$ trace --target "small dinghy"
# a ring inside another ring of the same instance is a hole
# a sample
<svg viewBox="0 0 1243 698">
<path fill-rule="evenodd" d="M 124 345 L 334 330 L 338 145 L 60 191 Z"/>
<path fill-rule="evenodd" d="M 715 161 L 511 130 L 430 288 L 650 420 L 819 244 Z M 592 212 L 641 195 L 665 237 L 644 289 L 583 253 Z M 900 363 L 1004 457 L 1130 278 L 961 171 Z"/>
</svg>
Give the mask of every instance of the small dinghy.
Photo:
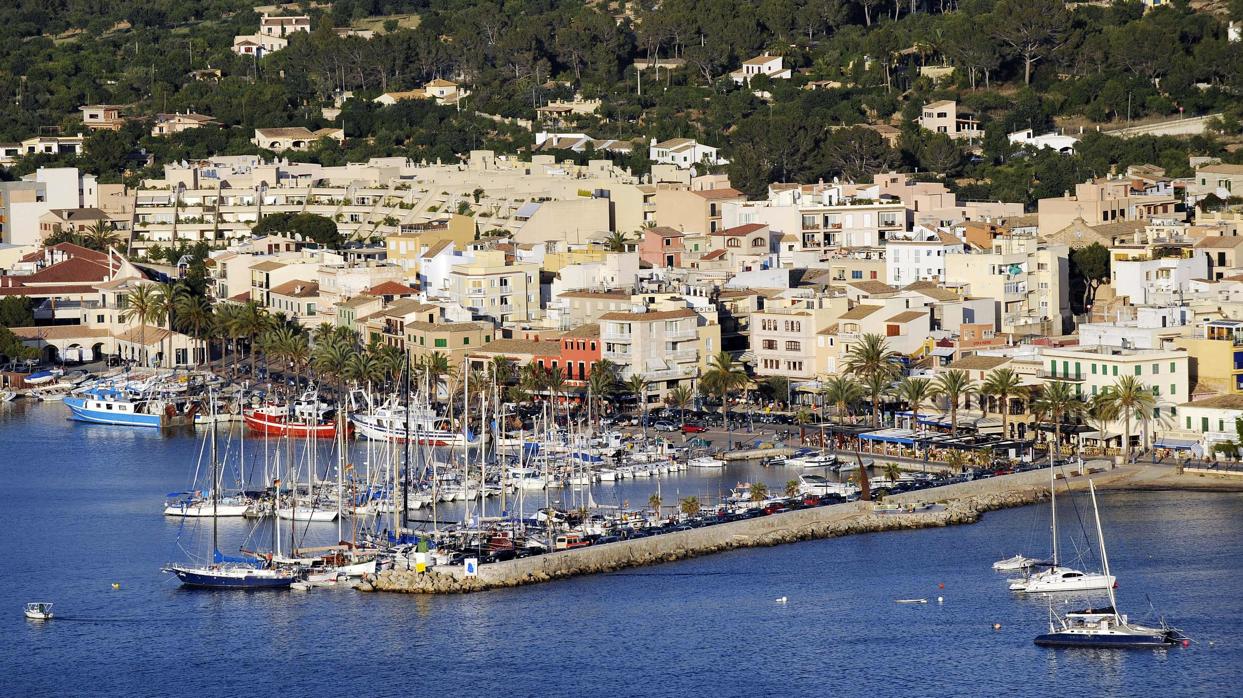
<svg viewBox="0 0 1243 698">
<path fill-rule="evenodd" d="M 928 603 L 927 599 L 921 599 L 899 599 L 894 602 L 901 604 L 926 604 Z"/>
<path fill-rule="evenodd" d="M 303 581 L 298 581 L 290 583 L 289 588 L 293 591 L 305 592 L 311 590 L 314 586 L 312 583 Z"/>
<path fill-rule="evenodd" d="M 24 610 L 24 614 L 27 619 L 43 621 L 52 619 L 53 615 L 51 608 L 53 604 L 50 602 L 30 602 L 25 605 Z"/>
</svg>

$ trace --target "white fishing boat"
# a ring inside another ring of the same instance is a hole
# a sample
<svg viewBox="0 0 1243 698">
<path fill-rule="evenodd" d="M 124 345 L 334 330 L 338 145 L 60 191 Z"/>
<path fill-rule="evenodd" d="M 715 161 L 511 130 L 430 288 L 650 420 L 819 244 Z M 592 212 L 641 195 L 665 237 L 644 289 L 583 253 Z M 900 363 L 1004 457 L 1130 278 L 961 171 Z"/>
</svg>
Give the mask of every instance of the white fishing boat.
<svg viewBox="0 0 1243 698">
<path fill-rule="evenodd" d="M 463 433 L 450 430 L 448 420 L 437 416 L 436 411 L 426 404 L 417 404 L 409 410 L 403 405 L 391 403 L 366 412 L 351 414 L 350 420 L 359 435 L 370 440 L 403 442 L 409 439 L 422 445 L 461 447 L 467 443 Z"/>
<path fill-rule="evenodd" d="M 25 604 L 24 611 L 24 615 L 26 619 L 43 621 L 52 619 L 54 615 L 51 609 L 53 604 L 50 602 L 30 602 Z"/>
</svg>

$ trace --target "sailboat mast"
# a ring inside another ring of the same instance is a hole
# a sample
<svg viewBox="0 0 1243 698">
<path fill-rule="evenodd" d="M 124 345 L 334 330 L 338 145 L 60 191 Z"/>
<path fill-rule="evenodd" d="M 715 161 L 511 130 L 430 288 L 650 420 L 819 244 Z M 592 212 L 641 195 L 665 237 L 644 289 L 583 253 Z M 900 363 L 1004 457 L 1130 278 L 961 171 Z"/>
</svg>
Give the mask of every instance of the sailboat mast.
<svg viewBox="0 0 1243 698">
<path fill-rule="evenodd" d="M 409 352 L 407 350 L 406 359 L 404 387 L 406 402 L 405 420 L 404 461 L 404 468 L 402 488 L 403 493 L 400 504 L 402 530 L 408 528 L 409 492 L 411 461 L 411 422 L 414 405 L 411 395 L 411 368 Z"/>
<path fill-rule="evenodd" d="M 212 524 L 213 562 L 218 550 L 218 511 L 219 489 L 219 470 L 217 454 L 217 435 L 215 415 L 213 406 L 211 430 L 211 441 L 212 483 Z M 211 395 L 208 400 L 211 401 Z"/>
<path fill-rule="evenodd" d="M 343 531 L 343 521 L 344 517 L 343 504 L 343 475 L 346 463 L 345 444 L 345 426 L 344 417 L 346 408 L 343 399 L 338 406 L 337 423 L 338 460 L 337 469 L 337 512 L 338 534 L 338 543 L 344 540 Z"/>
<path fill-rule="evenodd" d="M 1106 581 L 1110 604 L 1111 609 L 1113 609 L 1115 620 L 1120 623 L 1121 620 L 1117 611 L 1117 605 L 1113 585 L 1109 583 L 1110 573 L 1108 560 L 1101 521 L 1096 496 L 1094 481 L 1089 480 L 1089 485 L 1092 501 L 1100 549 L 1103 571 Z"/>
<path fill-rule="evenodd" d="M 1058 537 L 1057 526 L 1056 493 L 1055 467 L 1051 462 L 1050 471 L 1051 490 L 1050 495 L 1052 523 L 1052 564 L 1055 569 L 1058 565 Z"/>
</svg>

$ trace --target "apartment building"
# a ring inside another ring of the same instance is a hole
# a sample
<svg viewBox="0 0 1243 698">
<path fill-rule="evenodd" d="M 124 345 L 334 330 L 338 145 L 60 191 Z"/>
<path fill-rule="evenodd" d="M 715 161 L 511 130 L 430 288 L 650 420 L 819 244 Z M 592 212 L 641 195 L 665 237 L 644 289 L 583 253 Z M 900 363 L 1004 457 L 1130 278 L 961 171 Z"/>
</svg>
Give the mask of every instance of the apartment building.
<svg viewBox="0 0 1243 698">
<path fill-rule="evenodd" d="M 1206 388 L 1229 394 L 1243 393 L 1243 321 L 1231 319 L 1215 319 L 1197 325 L 1184 335 L 1172 338 L 1171 345 L 1186 352 L 1190 359 L 1192 381 Z"/>
<path fill-rule="evenodd" d="M 1038 200 L 1039 234 L 1045 237 L 1061 231 L 1078 219 L 1091 226 L 1124 221 L 1145 221 L 1160 217 L 1183 221 L 1185 214 L 1171 184 L 1154 190 L 1129 178 L 1104 177 L 1077 184 L 1073 194 L 1068 193 L 1060 197 L 1045 198 Z"/>
<path fill-rule="evenodd" d="M 250 284 L 248 300 L 254 301 L 265 307 L 271 307 L 271 290 L 288 282 L 300 279 L 315 278 L 321 261 L 316 258 L 304 258 L 300 256 L 282 259 L 260 258 L 262 261 L 255 262 L 253 257 L 249 266 Z"/>
<path fill-rule="evenodd" d="M 707 323 L 698 313 L 688 308 L 660 311 L 647 311 L 644 307 L 632 311 L 606 312 L 600 319 L 600 340 L 603 344 L 602 357 L 622 367 L 622 379 L 639 374 L 650 383 L 647 400 L 660 399 L 680 384 L 689 384 L 699 375 L 703 348 L 699 326 Z M 719 349 L 719 329 L 716 345 Z"/>
<path fill-rule="evenodd" d="M 99 207 L 99 186 L 94 175 L 81 173 L 75 168 L 40 168 L 36 172 L 17 181 L 0 182 L 0 241 L 7 244 L 20 245 L 35 245 L 45 236 L 40 229 L 41 221 L 45 215 L 54 209 L 62 210 Z"/>
<path fill-rule="evenodd" d="M 638 249 L 640 259 L 658 268 L 681 268 L 684 263 L 683 256 L 686 251 L 684 239 L 684 233 L 677 229 L 665 226 L 644 228 Z"/>
<path fill-rule="evenodd" d="M 81 155 L 84 151 L 85 136 L 76 135 L 74 136 L 38 136 L 26 139 L 18 143 L 12 143 L 0 144 L 0 165 L 8 166 L 14 164 L 27 155 L 43 154 L 50 155 Z"/>
<path fill-rule="evenodd" d="M 1112 248 L 1110 252 L 1112 257 L 1110 268 L 1111 285 L 1116 295 L 1128 298 L 1132 305 L 1147 305 L 1161 295 L 1177 294 L 1188 290 L 1190 282 L 1194 279 L 1205 279 L 1209 277 L 1209 257 L 1204 252 L 1190 249 L 1177 251 L 1173 255 L 1154 258 L 1145 248 Z"/>
<path fill-rule="evenodd" d="M 1061 244 L 1043 244 L 1034 237 L 1007 236 L 995 239 L 991 251 L 946 256 L 946 286 L 957 288 L 962 296 L 996 299 L 1001 332 L 1019 335 L 1059 336 L 1069 329 L 1071 318 L 1068 283 L 1069 265 L 1069 247 Z"/>
<path fill-rule="evenodd" d="M 448 295 L 478 316 L 489 318 L 502 325 L 517 322 L 527 322 L 541 317 L 539 265 L 531 263 L 508 263 L 504 252 L 497 250 L 476 252 L 473 261 L 453 266 L 448 277 Z"/>
<path fill-rule="evenodd" d="M 725 207 L 724 223 L 729 227 L 760 222 L 784 236 L 797 235 L 797 244 L 793 252 L 815 253 L 809 257 L 793 255 L 794 265 L 799 266 L 801 260 L 815 260 L 829 252 L 835 252 L 844 248 L 879 248 L 883 240 L 908 229 L 908 210 L 902 202 L 891 200 L 881 202 L 861 197 L 845 196 L 841 187 L 795 197 L 779 196 L 768 201 L 729 202 Z M 787 253 L 783 241 L 782 255 L 785 260 Z"/>
<path fill-rule="evenodd" d="M 821 296 L 802 300 L 793 300 L 783 307 L 769 307 L 751 314 L 751 350 L 754 355 L 755 374 L 761 376 L 783 376 L 793 379 L 806 380 L 814 378 L 826 369 L 817 365 L 815 354 L 817 332 L 846 312 L 846 299 Z"/>
<path fill-rule="evenodd" d="M 946 267 L 946 256 L 963 253 L 965 246 L 962 240 L 947 232 L 918 229 L 910 239 L 890 239 L 885 242 L 885 258 L 886 282 L 891 285 L 900 286 L 919 281 L 939 282 L 945 279 Z"/>
<path fill-rule="evenodd" d="M 726 205 L 744 202 L 746 198 L 742 192 L 731 188 L 698 190 L 659 189 L 654 193 L 652 200 L 655 206 L 655 220 L 658 226 L 667 227 L 685 233 L 712 234 L 729 227 L 722 222 Z"/>
<path fill-rule="evenodd" d="M 268 295 L 268 310 L 282 313 L 287 317 L 309 327 L 332 321 L 333 317 L 327 314 L 320 314 L 319 310 L 326 306 L 321 297 L 319 283 L 312 281 L 295 279 L 278 285 L 270 289 Z"/>
</svg>

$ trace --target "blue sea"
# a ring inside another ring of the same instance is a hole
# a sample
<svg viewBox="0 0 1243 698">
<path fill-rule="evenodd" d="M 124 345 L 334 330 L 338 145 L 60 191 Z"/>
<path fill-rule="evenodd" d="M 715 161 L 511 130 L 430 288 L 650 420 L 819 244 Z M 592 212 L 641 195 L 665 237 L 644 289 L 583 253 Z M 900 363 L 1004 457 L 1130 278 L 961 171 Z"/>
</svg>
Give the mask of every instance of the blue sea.
<svg viewBox="0 0 1243 698">
<path fill-rule="evenodd" d="M 0 695 L 237 696 L 241 695 L 720 696 L 766 695 L 971 696 L 1028 695 L 1240 695 L 1243 684 L 1243 599 L 1238 581 L 1243 568 L 1243 495 L 1171 492 L 1102 494 L 1101 510 L 1121 608 L 1138 618 L 1155 609 L 1195 639 L 1191 647 L 1157 651 L 1050 650 L 1031 643 L 1047 624 L 1048 601 L 1014 597 L 990 563 L 1017 553 L 1047 555 L 1049 518 L 1045 505 L 993 512 L 976 525 L 849 537 L 740 551 L 610 574 L 464 596 L 423 597 L 359 593 L 345 588 L 293 593 L 184 591 L 161 567 L 194 551 L 190 526 L 160 515 L 166 493 L 188 488 L 203 442 L 201 437 L 70 423 L 61 404 L 21 402 L 0 407 L 0 556 L 6 573 L 0 587 Z M 727 490 L 738 480 L 760 478 L 780 490 L 789 473 L 734 463 L 722 474 L 692 473 L 660 479 L 664 499 Z M 657 480 L 597 486 L 595 501 L 645 503 Z M 1058 509 L 1067 540 L 1075 539 L 1091 508 L 1081 499 Z M 32 600 L 54 601 L 57 618 L 45 624 L 23 620 L 21 606 Z M 221 535 L 234 549 L 255 532 L 241 520 L 221 523 Z M 332 540 L 336 524 L 313 524 L 312 539 Z M 928 598 L 929 604 L 897 605 L 899 598 Z"/>
</svg>

